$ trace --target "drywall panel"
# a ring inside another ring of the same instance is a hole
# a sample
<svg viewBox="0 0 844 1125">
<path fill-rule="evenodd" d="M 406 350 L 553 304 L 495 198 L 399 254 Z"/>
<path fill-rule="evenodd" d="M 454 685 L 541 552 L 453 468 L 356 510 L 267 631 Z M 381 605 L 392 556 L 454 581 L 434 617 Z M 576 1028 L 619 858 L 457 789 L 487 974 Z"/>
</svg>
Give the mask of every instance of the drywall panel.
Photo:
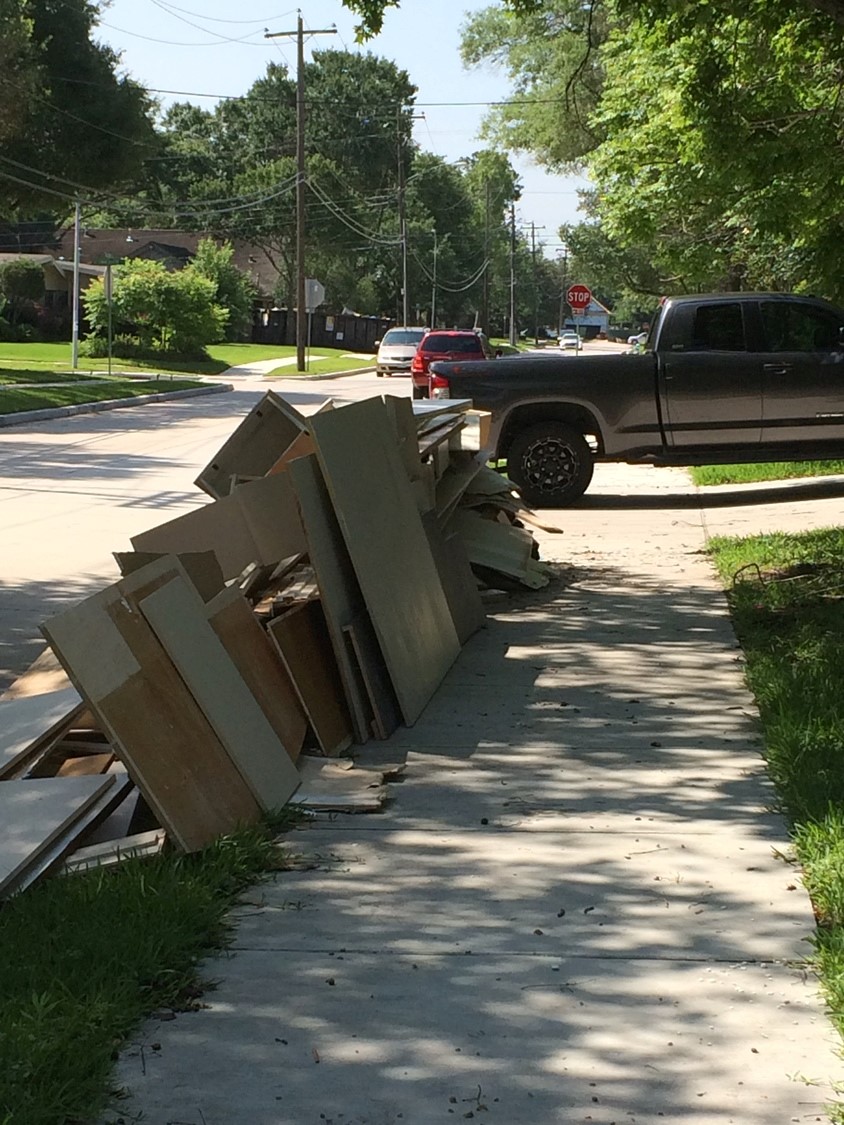
<svg viewBox="0 0 844 1125">
<path fill-rule="evenodd" d="M 485 611 L 465 547 L 457 533 L 444 534 L 433 511 L 423 518 L 423 523 L 435 563 L 437 567 L 461 646 L 485 623 Z"/>
<path fill-rule="evenodd" d="M 0 700 L 0 778 L 7 776 L 28 760 L 34 757 L 53 740 L 60 738 L 76 716 L 84 709 L 83 701 L 75 688 L 69 686 L 31 696 L 21 696 Z"/>
<path fill-rule="evenodd" d="M 175 578 L 140 601 L 141 610 L 256 799 L 264 810 L 281 808 L 299 785 L 299 777 L 293 762 L 205 616 L 203 603 L 194 590 L 182 578 Z"/>
<path fill-rule="evenodd" d="M 359 667 L 373 714 L 374 731 L 379 739 L 388 739 L 400 724 L 401 716 L 395 693 L 369 617 L 365 613 L 350 624 L 342 628 Z"/>
<path fill-rule="evenodd" d="M 459 641 L 398 448 L 394 429 L 381 399 L 369 399 L 311 418 L 311 431 L 317 446 L 319 462 L 406 722 L 416 721 L 459 652 Z"/>
<path fill-rule="evenodd" d="M 338 670 L 321 605 L 318 601 L 307 601 L 296 606 L 269 622 L 268 631 L 290 676 L 322 750 L 326 754 L 335 756 L 352 744 L 351 721 L 346 707 Z"/>
<path fill-rule="evenodd" d="M 175 556 L 183 568 L 185 573 L 204 601 L 209 601 L 225 587 L 225 581 L 217 556 L 212 550 L 196 552 L 182 552 Z M 163 556 L 159 552 L 114 552 L 114 557 L 123 576 L 128 576 L 156 561 Z"/>
<path fill-rule="evenodd" d="M 307 729 L 307 718 L 289 675 L 274 646 L 254 614 L 248 601 L 237 589 L 226 589 L 205 607 L 206 618 L 292 760 L 296 761 L 301 750 Z"/>
<path fill-rule="evenodd" d="M 203 847 L 242 824 L 255 823 L 262 811 L 143 616 L 126 598 L 117 583 L 44 623 L 42 630 L 158 820 L 178 846 L 189 852 Z"/>
</svg>

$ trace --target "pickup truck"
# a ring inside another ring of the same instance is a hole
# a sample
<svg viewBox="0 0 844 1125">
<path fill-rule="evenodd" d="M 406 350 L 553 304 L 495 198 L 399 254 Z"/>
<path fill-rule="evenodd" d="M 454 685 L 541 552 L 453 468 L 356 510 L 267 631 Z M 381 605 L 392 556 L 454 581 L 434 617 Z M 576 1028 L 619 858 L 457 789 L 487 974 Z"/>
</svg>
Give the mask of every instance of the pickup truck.
<svg viewBox="0 0 844 1125">
<path fill-rule="evenodd" d="M 533 507 L 563 507 L 580 497 L 591 483 L 595 461 L 681 466 L 844 457 L 844 311 L 822 299 L 775 293 L 722 293 L 667 298 L 659 310 L 641 354 L 577 355 L 539 353 L 477 361 L 431 364 L 429 393 L 436 398 L 472 398 L 475 407 L 492 412 L 491 455 L 507 462 L 508 475 Z"/>
</svg>

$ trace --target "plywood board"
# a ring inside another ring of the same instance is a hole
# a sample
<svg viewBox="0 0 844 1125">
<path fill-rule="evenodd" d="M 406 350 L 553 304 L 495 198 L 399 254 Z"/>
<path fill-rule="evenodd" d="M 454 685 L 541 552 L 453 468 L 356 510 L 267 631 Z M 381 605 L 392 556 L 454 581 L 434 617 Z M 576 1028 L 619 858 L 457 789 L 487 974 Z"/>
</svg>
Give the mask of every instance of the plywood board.
<svg viewBox="0 0 844 1125">
<path fill-rule="evenodd" d="M 14 891 L 23 873 L 64 831 L 84 814 L 85 810 L 114 784 L 114 777 L 95 777 L 9 781 L 0 785 L 0 823 L 4 824 L 0 839 L 0 897 Z"/>
<path fill-rule="evenodd" d="M 289 474 L 293 484 L 305 533 L 309 557 L 315 574 L 327 626 L 357 741 L 363 744 L 370 736 L 371 713 L 359 669 L 347 648 L 342 629 L 366 612 L 364 599 L 326 486 L 315 456 L 308 456 L 291 463 Z"/>
<path fill-rule="evenodd" d="M 271 475 L 286 471 L 291 461 L 299 457 L 313 453 L 315 449 L 312 439 L 308 433 L 300 433 L 293 441 L 275 463 L 271 466 L 266 475 Z"/>
<path fill-rule="evenodd" d="M 139 601 L 141 610 L 257 801 L 264 810 L 278 809 L 285 804 L 297 787 L 299 778 L 290 757 L 205 616 L 203 604 L 194 590 L 182 578 L 175 578 Z"/>
<path fill-rule="evenodd" d="M 22 695 L 0 700 L 0 779 L 9 776 L 34 758 L 54 741 L 58 741 L 85 707 L 78 691 L 64 678 L 67 686 L 34 695 Z"/>
<path fill-rule="evenodd" d="M 257 549 L 256 560 L 265 564 L 277 564 L 281 559 L 306 551 L 305 541 L 292 484 L 285 473 L 252 482 L 237 489 L 232 498 L 241 506 L 247 526 Z"/>
<path fill-rule="evenodd" d="M 385 395 L 383 400 L 395 429 L 401 457 L 409 478 L 413 482 L 419 480 L 422 474 L 422 463 L 419 455 L 417 426 L 411 399 Z"/>
<path fill-rule="evenodd" d="M 227 589 L 205 606 L 206 618 L 272 727 L 293 762 L 298 758 L 306 735 L 308 721 L 290 677 L 274 646 L 255 616 L 247 599 L 236 589 Z"/>
<path fill-rule="evenodd" d="M 208 601 L 221 591 L 225 585 L 223 573 L 216 555 L 212 550 L 194 552 L 182 552 L 175 556 L 183 568 L 185 573 L 204 601 Z M 121 574 L 125 577 L 161 558 L 160 552 L 113 552 Z"/>
<path fill-rule="evenodd" d="M 116 583 L 43 624 L 42 630 L 159 821 L 176 845 L 187 851 L 198 850 L 239 825 L 253 823 L 260 819 L 261 809 L 142 615 L 128 601 Z"/>
<path fill-rule="evenodd" d="M 33 663 L 0 696 L 0 701 L 53 692 L 70 686 L 70 681 L 52 650 L 47 646 Z"/>
<path fill-rule="evenodd" d="M 472 457 L 461 462 L 453 460 L 437 484 L 436 489 L 436 509 L 441 522 L 445 522 L 451 513 L 458 505 L 463 495 L 471 485 L 473 479 L 481 470 L 482 464 L 479 459 Z"/>
<path fill-rule="evenodd" d="M 144 833 L 89 845 L 74 850 L 65 860 L 62 874 L 73 874 L 101 867 L 112 866 L 122 861 L 137 858 L 145 858 L 160 854 L 166 842 L 166 834 L 161 828 Z"/>
<path fill-rule="evenodd" d="M 307 430 L 306 418 L 274 392 L 270 391 L 257 403 L 236 428 L 208 465 L 201 472 L 194 483 L 217 500 L 228 494 L 231 477 L 263 477 L 300 433 Z"/>
<path fill-rule="evenodd" d="M 447 526 L 447 530 L 455 532 L 460 536 L 472 564 L 500 571 L 504 574 L 521 579 L 525 575 L 533 545 L 533 538 L 527 531 L 478 516 L 475 512 L 459 509 L 452 517 Z"/>
<path fill-rule="evenodd" d="M 376 736 L 381 739 L 388 739 L 400 724 L 401 716 L 395 693 L 369 616 L 363 613 L 359 618 L 343 628 L 359 667 L 372 711 Z"/>
<path fill-rule="evenodd" d="M 338 670 L 321 605 L 318 601 L 309 601 L 299 605 L 269 622 L 268 631 L 290 676 L 321 748 L 325 754 L 336 755 L 352 744 L 351 721 L 346 707 Z"/>
<path fill-rule="evenodd" d="M 383 401 L 371 398 L 311 419 L 320 464 L 405 721 L 415 723 L 461 648 L 396 442 Z"/>
<path fill-rule="evenodd" d="M 456 533 L 444 534 L 434 513 L 430 513 L 423 520 L 428 541 L 440 576 L 461 646 L 484 624 L 486 615 L 467 552 L 460 538 Z"/>
</svg>

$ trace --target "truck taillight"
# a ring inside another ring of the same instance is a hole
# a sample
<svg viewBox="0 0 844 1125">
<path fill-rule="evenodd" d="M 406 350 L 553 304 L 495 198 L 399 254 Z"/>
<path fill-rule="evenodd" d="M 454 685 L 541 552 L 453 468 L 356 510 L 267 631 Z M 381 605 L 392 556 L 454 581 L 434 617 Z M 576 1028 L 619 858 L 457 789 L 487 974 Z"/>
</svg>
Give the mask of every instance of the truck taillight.
<svg viewBox="0 0 844 1125">
<path fill-rule="evenodd" d="M 432 398 L 446 399 L 450 397 L 450 388 L 448 380 L 442 376 L 430 373 L 429 376 L 429 397 Z"/>
<path fill-rule="evenodd" d="M 419 374 L 424 373 L 424 361 L 421 355 L 417 353 L 414 356 L 411 363 L 411 372 Z"/>
</svg>

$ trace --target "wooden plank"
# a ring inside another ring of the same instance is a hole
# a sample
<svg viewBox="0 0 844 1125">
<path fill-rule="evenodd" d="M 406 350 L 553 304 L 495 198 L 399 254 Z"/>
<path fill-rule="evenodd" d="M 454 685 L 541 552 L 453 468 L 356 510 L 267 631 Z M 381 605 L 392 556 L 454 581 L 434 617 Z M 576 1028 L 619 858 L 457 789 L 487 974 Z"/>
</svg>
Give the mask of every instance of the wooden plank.
<svg viewBox="0 0 844 1125">
<path fill-rule="evenodd" d="M 209 601 L 225 587 L 225 581 L 220 564 L 213 550 L 193 552 L 181 552 L 175 556 L 181 565 L 185 573 L 204 601 Z M 163 557 L 160 552 L 114 552 L 113 555 L 124 578 Z"/>
<path fill-rule="evenodd" d="M 65 679 L 67 686 L 35 695 L 22 695 L 0 700 L 0 779 L 9 777 L 61 738 L 84 709 L 84 704 L 77 690 Z"/>
<path fill-rule="evenodd" d="M 113 752 L 97 754 L 87 754 L 82 756 L 68 757 L 60 767 L 56 775 L 60 777 L 93 776 L 105 773 L 116 759 Z"/>
<path fill-rule="evenodd" d="M 359 666 L 372 711 L 376 736 L 380 739 L 388 739 L 400 724 L 401 716 L 396 695 L 370 620 L 365 613 L 343 628 Z"/>
<path fill-rule="evenodd" d="M 486 615 L 467 552 L 459 536 L 455 533 L 445 536 L 434 513 L 429 513 L 423 520 L 428 541 L 443 587 L 461 646 L 485 623 Z"/>
<path fill-rule="evenodd" d="M 15 891 L 27 868 L 34 864 L 56 839 L 84 814 L 85 810 L 114 784 L 114 777 L 95 777 L 10 781 L 0 785 L 0 822 L 4 825 L 0 840 L 0 897 Z"/>
<path fill-rule="evenodd" d="M 42 630 L 162 826 L 178 846 L 187 851 L 198 850 L 239 825 L 257 822 L 262 811 L 143 616 L 127 601 L 120 584 L 115 584 L 43 624 Z"/>
<path fill-rule="evenodd" d="M 291 758 L 205 616 L 203 603 L 187 582 L 177 577 L 140 600 L 140 609 L 258 802 L 265 811 L 284 806 L 298 785 L 299 777 Z"/>
<path fill-rule="evenodd" d="M 311 426 L 321 467 L 406 723 L 415 722 L 456 657 L 460 647 L 452 619 L 384 405 L 379 399 L 368 399 L 311 419 Z"/>
<path fill-rule="evenodd" d="M 339 674 L 321 605 L 318 601 L 307 601 L 275 618 L 269 623 L 268 631 L 288 672 L 322 750 L 326 754 L 335 756 L 352 744 L 351 721 L 345 704 Z"/>
<path fill-rule="evenodd" d="M 54 692 L 71 686 L 67 674 L 48 645 L 33 663 L 0 696 L 0 701 L 7 701 L 12 699 Z"/>
<path fill-rule="evenodd" d="M 474 478 L 480 471 L 482 467 L 482 462 L 473 456 L 465 460 L 451 459 L 449 467 L 437 483 L 436 490 L 436 510 L 441 523 L 445 522 L 453 511 L 458 505 L 463 495 L 471 485 Z"/>
<path fill-rule="evenodd" d="M 211 461 L 201 472 L 194 483 L 215 499 L 228 495 L 231 477 L 263 477 L 299 434 L 307 430 L 306 418 L 272 391 L 268 391 L 235 429 Z"/>
<path fill-rule="evenodd" d="M 365 744 L 371 733 L 370 724 L 372 716 L 359 668 L 347 648 L 342 629 L 366 612 L 364 599 L 324 480 L 314 455 L 292 462 L 289 472 L 294 488 L 305 533 L 309 557 L 315 574 L 327 626 L 357 742 Z"/>
<path fill-rule="evenodd" d="M 122 861 L 138 858 L 145 858 L 160 854 L 166 844 L 166 834 L 163 829 L 156 829 L 148 832 L 89 845 L 74 850 L 66 859 L 61 874 L 73 874 L 102 867 L 112 866 Z"/>
<path fill-rule="evenodd" d="M 301 751 L 307 729 L 308 721 L 290 677 L 273 644 L 256 618 L 248 601 L 237 589 L 227 589 L 205 606 L 206 618 L 253 695 L 292 761 L 296 761 Z"/>
<path fill-rule="evenodd" d="M 460 536 L 472 564 L 499 571 L 503 574 L 521 579 L 525 576 L 533 546 L 533 537 L 524 530 L 481 517 L 473 511 L 458 509 L 447 524 L 447 530 L 455 532 Z"/>
</svg>

